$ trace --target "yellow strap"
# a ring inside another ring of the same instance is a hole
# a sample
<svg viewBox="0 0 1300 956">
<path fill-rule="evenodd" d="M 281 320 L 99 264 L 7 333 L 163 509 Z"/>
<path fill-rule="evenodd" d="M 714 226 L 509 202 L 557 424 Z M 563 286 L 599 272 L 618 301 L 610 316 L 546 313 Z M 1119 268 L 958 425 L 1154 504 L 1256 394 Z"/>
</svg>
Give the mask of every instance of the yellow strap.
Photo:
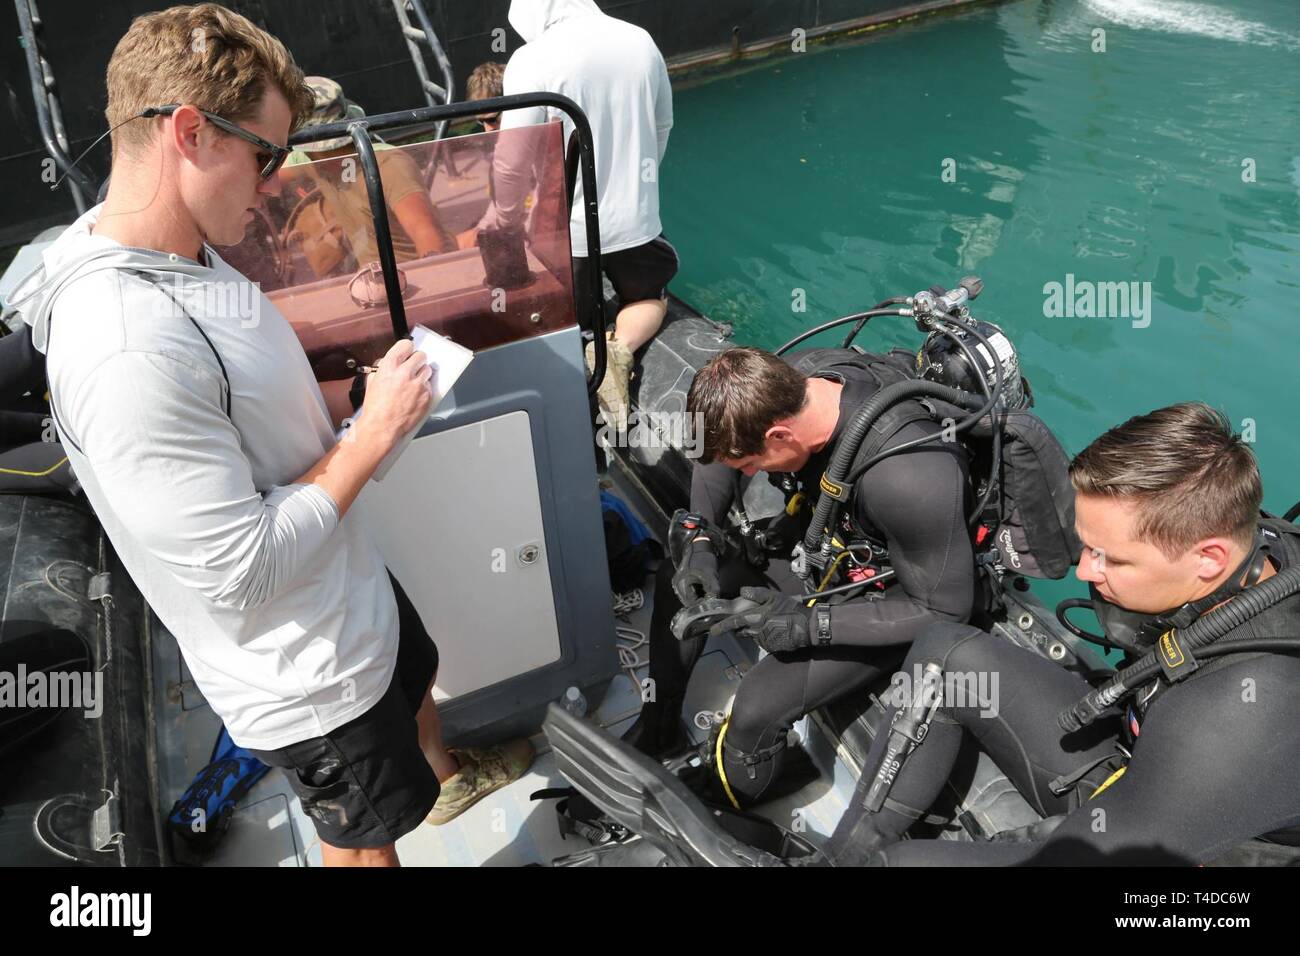
<svg viewBox="0 0 1300 956">
<path fill-rule="evenodd" d="M 1094 799 L 1104 791 L 1123 775 L 1128 766 L 1126 765 L 1121 767 L 1113 773 L 1090 795 L 1089 800 Z"/>
<path fill-rule="evenodd" d="M 796 516 L 803 507 L 806 497 L 804 493 L 801 491 L 795 493 L 787 503 L 785 510 L 787 515 L 791 517 Z"/>
<path fill-rule="evenodd" d="M 815 593 L 819 593 L 824 590 L 832 578 L 841 563 L 851 553 L 847 550 L 843 550 L 833 561 L 828 568 L 826 573 L 817 588 Z M 810 600 L 805 605 L 811 607 L 814 601 Z"/>
<path fill-rule="evenodd" d="M 7 474 L 28 477 L 45 477 L 51 474 L 68 461 L 67 457 L 65 457 L 45 471 L 37 472 L 0 468 L 0 474 Z"/>
<path fill-rule="evenodd" d="M 723 755 L 723 742 L 730 719 L 729 714 L 721 726 L 716 746 L 715 760 L 719 776 L 728 799 L 735 808 L 739 810 L 740 805 L 729 784 L 725 771 Z"/>
</svg>

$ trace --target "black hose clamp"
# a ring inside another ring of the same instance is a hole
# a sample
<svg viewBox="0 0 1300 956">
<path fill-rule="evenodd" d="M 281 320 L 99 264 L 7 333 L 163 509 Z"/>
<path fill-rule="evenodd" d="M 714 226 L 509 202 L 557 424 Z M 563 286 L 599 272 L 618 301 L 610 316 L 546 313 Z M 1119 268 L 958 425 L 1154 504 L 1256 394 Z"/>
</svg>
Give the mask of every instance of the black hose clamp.
<svg viewBox="0 0 1300 956">
<path fill-rule="evenodd" d="M 815 607 L 814 616 L 816 629 L 815 638 L 817 646 L 822 647 L 831 645 L 831 609 L 829 605 L 819 604 Z"/>
</svg>

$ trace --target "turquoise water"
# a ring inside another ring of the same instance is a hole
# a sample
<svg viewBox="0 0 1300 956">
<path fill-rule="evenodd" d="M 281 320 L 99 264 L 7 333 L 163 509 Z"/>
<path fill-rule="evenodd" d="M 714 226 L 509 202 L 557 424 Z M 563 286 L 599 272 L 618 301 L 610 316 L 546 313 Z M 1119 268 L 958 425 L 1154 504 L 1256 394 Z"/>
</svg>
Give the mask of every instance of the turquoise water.
<svg viewBox="0 0 1300 956">
<path fill-rule="evenodd" d="M 664 222 L 683 262 L 672 290 L 713 318 L 732 323 L 739 341 L 773 348 L 804 329 L 885 299 L 977 273 L 986 285 L 972 312 L 1011 333 L 1036 392 L 1038 410 L 1072 454 L 1114 423 L 1172 402 L 1199 398 L 1221 408 L 1253 441 L 1265 478 L 1265 506 L 1280 513 L 1300 498 L 1300 436 L 1296 313 L 1300 282 L 1300 4 L 1293 0 L 1021 0 L 760 63 L 742 73 L 685 83 L 675 93 L 675 123 L 662 176 Z M 1150 312 L 1109 317 L 1047 315 L 1045 287 L 1073 281 L 1150 283 Z M 920 342 L 907 320 L 882 317 L 858 339 L 867 349 Z M 1074 581 L 1039 591 L 1052 600 L 1082 588 Z M 1104 31 L 1105 52 L 1093 52 L 1096 28 Z"/>
</svg>

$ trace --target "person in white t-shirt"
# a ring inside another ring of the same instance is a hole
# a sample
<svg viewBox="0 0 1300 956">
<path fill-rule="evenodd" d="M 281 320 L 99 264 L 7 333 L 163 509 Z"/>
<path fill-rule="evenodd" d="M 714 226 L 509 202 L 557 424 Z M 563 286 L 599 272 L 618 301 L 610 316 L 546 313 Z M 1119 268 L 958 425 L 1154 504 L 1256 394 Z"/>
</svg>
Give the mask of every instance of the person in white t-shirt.
<svg viewBox="0 0 1300 956">
<path fill-rule="evenodd" d="M 672 93 L 664 60 L 649 33 L 637 26 L 603 14 L 593 0 L 512 0 L 507 19 L 525 42 L 508 60 L 503 81 L 504 95 L 543 91 L 565 95 L 580 106 L 590 122 L 595 153 L 602 271 L 611 281 L 620 303 L 614 331 L 608 335 L 608 365 L 598 396 L 607 422 L 620 429 L 626 427 L 633 356 L 659 331 L 667 311 L 666 286 L 678 269 L 677 252 L 664 236 L 659 214 L 659 173 L 672 124 Z M 510 149 L 504 137 L 494 162 L 494 200 L 479 227 L 508 228 L 522 224 L 525 197 L 533 186 L 530 168 L 513 158 L 529 156 L 531 151 Z M 575 295 L 584 302 L 590 281 L 582 183 L 579 176 L 570 223 Z M 500 119 L 503 132 L 564 117 L 564 139 L 568 143 L 573 125 L 561 111 L 539 108 L 506 110 Z M 589 344 L 587 359 L 592 364 L 593 348 Z"/>
</svg>

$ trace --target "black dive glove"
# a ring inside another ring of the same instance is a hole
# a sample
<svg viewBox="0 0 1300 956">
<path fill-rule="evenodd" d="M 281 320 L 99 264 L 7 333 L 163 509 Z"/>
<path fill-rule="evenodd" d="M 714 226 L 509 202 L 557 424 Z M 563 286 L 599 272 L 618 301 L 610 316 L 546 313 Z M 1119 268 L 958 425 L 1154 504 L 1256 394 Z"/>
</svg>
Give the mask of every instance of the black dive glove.
<svg viewBox="0 0 1300 956">
<path fill-rule="evenodd" d="M 717 597 L 720 589 L 717 573 L 718 561 L 711 544 L 706 538 L 691 542 L 682 566 L 673 577 L 672 582 L 673 589 L 684 607 L 689 607 L 704 599 Z"/>
<path fill-rule="evenodd" d="M 811 646 L 830 644 L 829 608 L 809 608 L 803 600 L 771 589 L 746 587 L 740 590 L 740 597 L 756 602 L 758 606 L 720 621 L 710 628 L 709 635 L 714 636 L 731 630 L 739 636 L 752 638 L 769 653 L 792 651 Z"/>
</svg>

